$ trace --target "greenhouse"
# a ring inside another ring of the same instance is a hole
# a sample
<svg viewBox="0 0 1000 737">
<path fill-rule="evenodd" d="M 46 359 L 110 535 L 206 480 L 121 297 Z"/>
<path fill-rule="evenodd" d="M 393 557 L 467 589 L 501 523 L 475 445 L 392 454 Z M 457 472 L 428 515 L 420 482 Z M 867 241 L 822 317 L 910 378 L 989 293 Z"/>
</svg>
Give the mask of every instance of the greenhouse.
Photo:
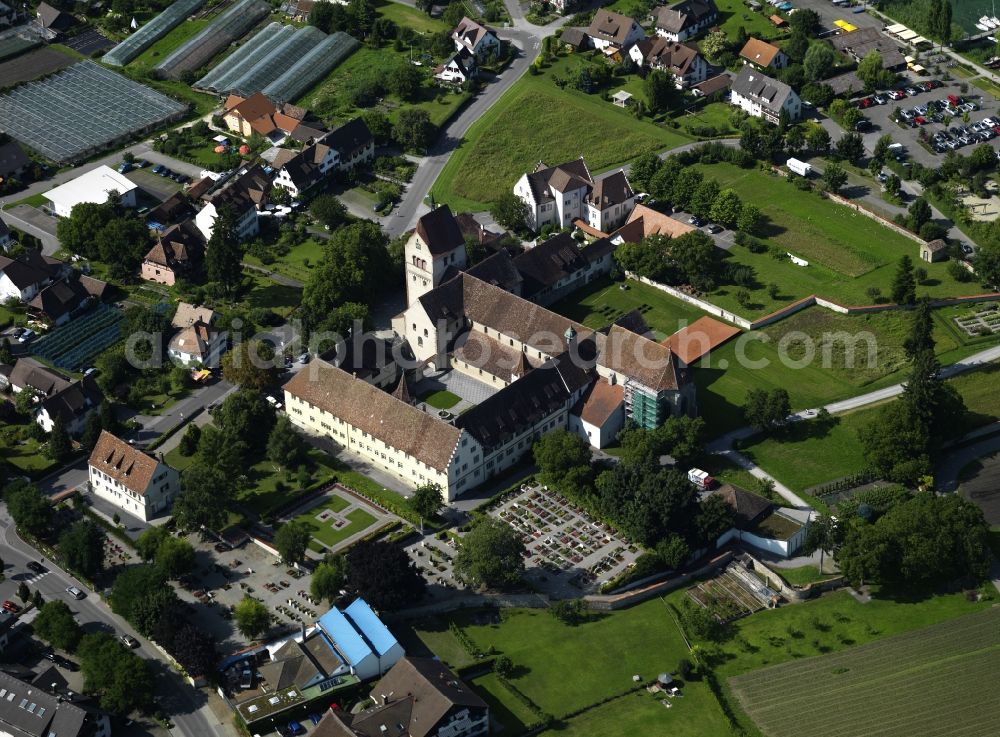
<svg viewBox="0 0 1000 737">
<path fill-rule="evenodd" d="M 272 22 L 259 32 L 250 38 L 238 49 L 219 64 L 194 85 L 198 88 L 221 93 L 231 90 L 231 82 L 257 63 L 294 34 L 297 29 L 293 26 Z"/>
<path fill-rule="evenodd" d="M 183 73 L 200 69 L 219 53 L 240 38 L 269 12 L 269 6 L 260 0 L 240 0 L 213 20 L 202 31 L 180 46 L 154 68 L 162 77 L 179 78 Z"/>
<path fill-rule="evenodd" d="M 107 64 L 117 66 L 123 66 L 127 64 L 185 20 L 188 16 L 203 5 L 206 0 L 177 0 L 154 18 L 142 26 L 131 35 L 112 49 L 102 57 L 102 61 Z"/>
<path fill-rule="evenodd" d="M 361 44 L 347 33 L 337 32 L 326 38 L 305 54 L 288 69 L 262 90 L 265 95 L 278 102 L 286 102 L 296 99 L 308 90 L 345 59 Z"/>
<path fill-rule="evenodd" d="M 275 29 L 272 24 L 246 42 L 243 47 L 217 65 L 212 71 L 196 83 L 197 87 L 220 93 L 234 92 L 246 97 L 261 91 L 276 101 L 283 102 L 295 99 L 341 62 L 360 45 L 356 40 L 346 33 L 338 32 L 328 36 L 314 27 L 308 26 L 296 29 L 288 25 Z"/>
<path fill-rule="evenodd" d="M 41 80 L 20 85 L 0 98 L 0 129 L 40 154 L 59 164 L 80 160 L 112 144 L 124 142 L 136 134 L 182 116 L 187 106 L 152 89 L 86 59 Z"/>
</svg>

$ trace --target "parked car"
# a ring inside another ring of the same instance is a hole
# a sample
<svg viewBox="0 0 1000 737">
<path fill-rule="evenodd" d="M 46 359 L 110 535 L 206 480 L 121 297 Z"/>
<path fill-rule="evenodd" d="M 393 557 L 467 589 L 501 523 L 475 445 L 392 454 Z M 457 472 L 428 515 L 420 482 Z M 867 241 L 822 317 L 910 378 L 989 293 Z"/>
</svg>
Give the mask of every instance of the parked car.
<svg viewBox="0 0 1000 737">
<path fill-rule="evenodd" d="M 906 97 L 906 93 L 902 90 L 893 90 L 888 93 L 890 97 L 894 100 L 898 100 L 902 99 Z"/>
<path fill-rule="evenodd" d="M 862 119 L 857 121 L 854 127 L 855 131 L 863 131 L 868 130 L 871 126 L 870 121 L 866 119 Z"/>
<path fill-rule="evenodd" d="M 922 91 L 913 86 L 909 86 L 905 88 L 906 95 L 913 96 L 918 94 Z"/>
<path fill-rule="evenodd" d="M 961 243 L 961 251 L 967 255 L 970 255 L 974 253 L 974 247 L 967 243 Z"/>
<path fill-rule="evenodd" d="M 132 169 L 132 165 L 127 162 L 123 161 L 117 168 L 118 173 L 122 174 L 126 173 Z"/>
<path fill-rule="evenodd" d="M 720 226 L 715 224 L 707 224 L 704 229 L 707 233 L 711 234 L 715 234 L 720 232 L 724 229 Z"/>
<path fill-rule="evenodd" d="M 139 647 L 140 643 L 137 639 L 131 636 L 126 634 L 121 634 L 119 639 L 124 645 L 130 649 L 134 649 Z"/>
<path fill-rule="evenodd" d="M 695 226 L 696 227 L 700 227 L 702 224 L 701 220 L 695 215 L 690 215 L 687 222 Z"/>
<path fill-rule="evenodd" d="M 8 612 L 14 614 L 18 613 L 22 608 L 10 600 L 4 600 L 2 603 L 2 608 Z"/>
<path fill-rule="evenodd" d="M 69 586 L 64 590 L 68 593 L 76 600 L 80 600 L 85 598 L 84 592 L 78 588 L 74 586 Z"/>
<path fill-rule="evenodd" d="M 305 733 L 305 730 L 299 722 L 293 720 L 288 723 L 288 730 L 291 735 L 300 735 Z"/>
<path fill-rule="evenodd" d="M 883 94 L 878 94 L 873 97 L 874 102 L 878 105 L 882 105 L 886 104 L 888 100 Z"/>
<path fill-rule="evenodd" d="M 144 168 L 149 166 L 150 162 L 144 159 L 140 159 L 135 162 L 136 168 Z"/>
<path fill-rule="evenodd" d="M 25 329 L 17 338 L 18 342 L 22 344 L 29 342 L 36 337 L 36 333 L 30 329 Z"/>
</svg>

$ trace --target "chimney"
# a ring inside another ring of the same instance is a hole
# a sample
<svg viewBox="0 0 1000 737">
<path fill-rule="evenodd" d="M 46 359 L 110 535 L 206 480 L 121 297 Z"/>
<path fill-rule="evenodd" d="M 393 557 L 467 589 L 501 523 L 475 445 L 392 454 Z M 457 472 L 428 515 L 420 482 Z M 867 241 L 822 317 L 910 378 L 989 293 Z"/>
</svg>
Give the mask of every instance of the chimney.
<svg viewBox="0 0 1000 737">
<path fill-rule="evenodd" d="M 382 705 L 386 705 L 388 702 L 387 695 L 383 693 L 382 695 L 381 693 L 381 701 Z"/>
</svg>

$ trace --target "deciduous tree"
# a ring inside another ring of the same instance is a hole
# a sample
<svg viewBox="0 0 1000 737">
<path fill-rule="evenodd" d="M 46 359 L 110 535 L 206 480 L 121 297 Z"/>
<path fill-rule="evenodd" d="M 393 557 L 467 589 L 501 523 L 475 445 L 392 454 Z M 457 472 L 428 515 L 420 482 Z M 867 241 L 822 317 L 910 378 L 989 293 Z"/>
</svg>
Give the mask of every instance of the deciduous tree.
<svg viewBox="0 0 1000 737">
<path fill-rule="evenodd" d="M 351 547 L 347 555 L 348 565 L 348 586 L 375 608 L 386 611 L 393 611 L 417 604 L 424 594 L 425 582 L 415 565 L 402 547 L 395 543 L 380 541 L 363 541 Z"/>
<path fill-rule="evenodd" d="M 256 639 L 269 629 L 271 622 L 271 615 L 267 607 L 259 600 L 247 595 L 237 604 L 234 610 L 234 621 L 239 631 L 246 637 L 250 639 Z"/>
<path fill-rule="evenodd" d="M 456 574 L 464 581 L 474 586 L 498 589 L 504 589 L 517 584 L 523 575 L 525 547 L 520 534 L 504 522 L 491 517 L 484 517 L 462 540 L 454 565 Z"/>
<path fill-rule="evenodd" d="M 31 624 L 35 634 L 55 648 L 69 652 L 73 652 L 79 643 L 83 633 L 68 605 L 64 601 L 56 600 L 44 604 Z"/>
</svg>

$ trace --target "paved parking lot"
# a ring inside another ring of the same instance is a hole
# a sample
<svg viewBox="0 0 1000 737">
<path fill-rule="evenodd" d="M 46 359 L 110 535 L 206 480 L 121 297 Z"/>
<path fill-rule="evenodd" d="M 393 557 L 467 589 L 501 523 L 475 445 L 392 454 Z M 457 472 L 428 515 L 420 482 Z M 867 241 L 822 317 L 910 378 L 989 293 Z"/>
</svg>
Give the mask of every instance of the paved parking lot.
<svg viewBox="0 0 1000 737">
<path fill-rule="evenodd" d="M 221 653 L 230 652 L 245 645 L 245 640 L 236 630 L 229 616 L 230 609 L 240 602 L 246 594 L 263 601 L 275 615 L 276 623 L 286 625 L 313 621 L 328 610 L 325 604 L 311 600 L 309 596 L 310 574 L 285 566 L 274 556 L 250 541 L 235 549 L 216 548 L 216 540 L 200 540 L 199 534 L 191 534 L 187 538 L 195 548 L 197 555 L 197 567 L 178 588 L 178 594 L 183 601 L 193 604 L 200 603 L 205 606 L 192 607 L 197 623 L 217 639 Z"/>
<path fill-rule="evenodd" d="M 526 563 L 526 576 L 536 585 L 559 598 L 575 597 L 595 591 L 600 584 L 617 576 L 634 563 L 640 552 L 638 547 L 632 544 L 609 525 L 599 522 L 558 494 L 542 486 L 522 486 L 521 492 L 509 498 L 489 513 L 508 523 L 522 535 L 529 553 Z"/>
<path fill-rule="evenodd" d="M 974 87 L 969 86 L 969 92 L 962 94 L 958 82 L 951 82 L 931 91 L 922 91 L 899 100 L 889 100 L 885 105 L 875 105 L 862 111 L 871 124 L 871 129 L 866 131 L 862 135 L 866 149 L 871 152 L 880 136 L 887 134 L 896 142 L 904 145 L 910 159 L 929 167 L 938 167 L 944 154 L 936 154 L 924 148 L 919 142 L 919 131 L 924 130 L 930 138 L 949 127 L 963 125 L 961 113 L 949 124 L 928 121 L 926 125 L 913 128 L 899 126 L 890 119 L 894 109 L 908 110 L 935 101 L 947 100 L 950 95 L 975 102 L 980 109 L 969 113 L 969 123 L 975 123 L 989 116 L 1000 116 L 1000 104 L 991 96 L 982 93 Z M 913 85 L 930 78 L 923 78 L 912 75 L 903 75 L 904 85 Z M 978 141 L 957 149 L 958 153 L 966 156 L 978 145 Z M 995 137 L 989 143 L 995 149 L 1000 150 L 1000 137 Z"/>
</svg>

